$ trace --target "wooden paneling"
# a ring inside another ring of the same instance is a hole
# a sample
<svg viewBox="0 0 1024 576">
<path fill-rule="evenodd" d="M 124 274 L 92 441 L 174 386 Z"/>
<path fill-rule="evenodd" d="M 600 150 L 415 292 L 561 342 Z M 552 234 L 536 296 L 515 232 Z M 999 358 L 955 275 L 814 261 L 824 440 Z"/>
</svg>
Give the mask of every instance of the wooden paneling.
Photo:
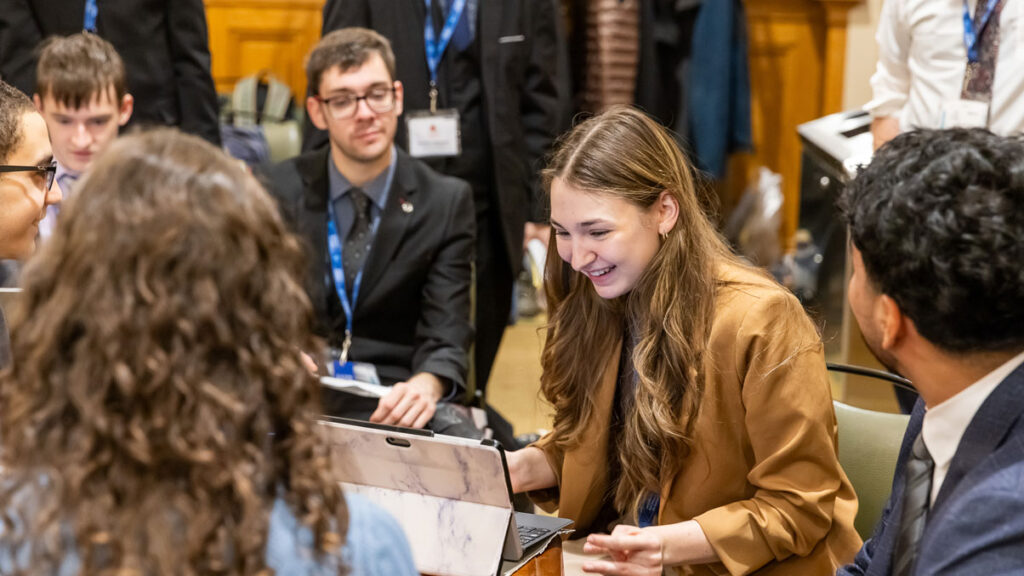
<svg viewBox="0 0 1024 576">
<path fill-rule="evenodd" d="M 303 66 L 305 55 L 319 39 L 324 0 L 205 0 L 212 62 L 212 72 L 218 92 L 230 92 L 238 79 L 266 69 L 290 86 L 298 102 L 305 93 L 306 83 Z"/>
<path fill-rule="evenodd" d="M 765 166 L 782 175 L 785 200 L 781 235 L 787 243 L 796 229 L 799 213 L 800 142 L 795 129 L 800 124 L 841 109 L 846 47 L 846 19 L 848 10 L 862 0 L 745 0 L 748 22 L 751 85 L 752 129 L 755 149 L 752 153 L 736 155 L 732 160 L 724 205 L 726 210 L 733 206 L 748 183 L 753 181 L 758 167 Z"/>
</svg>

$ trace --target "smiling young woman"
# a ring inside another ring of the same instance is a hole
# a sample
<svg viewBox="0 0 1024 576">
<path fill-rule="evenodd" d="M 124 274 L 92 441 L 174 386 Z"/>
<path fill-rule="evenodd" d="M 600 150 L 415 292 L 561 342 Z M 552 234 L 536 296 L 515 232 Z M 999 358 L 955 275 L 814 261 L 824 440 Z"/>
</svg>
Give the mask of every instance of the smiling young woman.
<svg viewBox="0 0 1024 576">
<path fill-rule="evenodd" d="M 760 271 L 741 262 L 723 242 L 699 205 L 691 168 L 670 134 L 639 111 L 622 107 L 583 122 L 563 138 L 543 175 L 550 195 L 553 236 L 546 273 L 550 320 L 543 356 L 542 391 L 555 408 L 554 430 L 531 447 L 509 455 L 513 486 L 576 522 L 577 534 L 590 534 L 584 551 L 610 555 L 619 565 L 596 559 L 583 567 L 596 573 L 619 573 L 625 563 L 641 573 L 660 574 L 665 565 L 687 574 L 830 574 L 857 551 L 860 541 L 853 528 L 857 499 L 837 460 L 836 425 L 819 335 L 794 297 Z"/>
</svg>

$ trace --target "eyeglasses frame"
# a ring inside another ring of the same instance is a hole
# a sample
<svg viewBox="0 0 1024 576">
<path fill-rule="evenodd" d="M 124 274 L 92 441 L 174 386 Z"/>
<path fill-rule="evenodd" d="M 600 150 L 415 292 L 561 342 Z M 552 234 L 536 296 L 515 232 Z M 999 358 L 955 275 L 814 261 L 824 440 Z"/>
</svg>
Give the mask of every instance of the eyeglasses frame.
<svg viewBox="0 0 1024 576">
<path fill-rule="evenodd" d="M 355 117 L 358 111 L 360 101 L 365 101 L 368 108 L 376 114 L 383 114 L 394 110 L 397 102 L 397 88 L 393 82 L 390 87 L 385 89 L 391 92 L 392 100 L 391 104 L 386 110 L 378 110 L 370 103 L 369 96 L 369 92 L 360 96 L 355 96 L 354 99 L 355 104 L 350 115 L 346 117 L 337 117 L 330 113 L 330 102 L 344 96 L 336 96 L 328 98 L 324 98 L 319 95 L 313 96 L 317 101 L 328 106 L 328 114 L 336 120 L 341 120 Z"/>
<path fill-rule="evenodd" d="M 0 165 L 0 173 L 33 172 L 44 172 L 46 175 L 45 188 L 46 192 L 52 189 L 52 185 L 55 180 L 57 165 L 56 160 L 52 160 L 50 164 L 46 165 L 34 166 L 10 165 Z"/>
</svg>

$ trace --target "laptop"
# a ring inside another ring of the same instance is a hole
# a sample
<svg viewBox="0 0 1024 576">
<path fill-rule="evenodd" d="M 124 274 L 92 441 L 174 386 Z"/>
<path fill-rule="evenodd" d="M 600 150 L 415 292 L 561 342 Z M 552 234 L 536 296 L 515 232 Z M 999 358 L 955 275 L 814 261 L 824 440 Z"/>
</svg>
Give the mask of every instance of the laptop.
<svg viewBox="0 0 1024 576">
<path fill-rule="evenodd" d="M 331 448 L 332 468 L 345 490 L 361 494 L 391 513 L 403 528 L 410 541 L 417 569 L 422 573 L 457 576 L 490 576 L 509 572 L 544 549 L 552 539 L 572 524 L 572 520 L 513 511 L 511 485 L 504 450 L 494 439 L 475 440 L 435 434 L 431 431 L 396 427 L 340 418 L 329 417 L 321 421 L 322 429 Z"/>
</svg>

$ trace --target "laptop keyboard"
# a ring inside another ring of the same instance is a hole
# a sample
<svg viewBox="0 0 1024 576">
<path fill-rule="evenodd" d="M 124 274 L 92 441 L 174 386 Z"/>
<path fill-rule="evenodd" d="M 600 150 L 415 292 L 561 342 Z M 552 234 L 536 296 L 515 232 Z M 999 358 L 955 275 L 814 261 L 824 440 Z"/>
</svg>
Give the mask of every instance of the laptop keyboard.
<svg viewBox="0 0 1024 576">
<path fill-rule="evenodd" d="M 524 549 L 528 548 L 552 532 L 550 530 L 520 525 L 521 526 L 517 526 L 521 544 Z"/>
</svg>

